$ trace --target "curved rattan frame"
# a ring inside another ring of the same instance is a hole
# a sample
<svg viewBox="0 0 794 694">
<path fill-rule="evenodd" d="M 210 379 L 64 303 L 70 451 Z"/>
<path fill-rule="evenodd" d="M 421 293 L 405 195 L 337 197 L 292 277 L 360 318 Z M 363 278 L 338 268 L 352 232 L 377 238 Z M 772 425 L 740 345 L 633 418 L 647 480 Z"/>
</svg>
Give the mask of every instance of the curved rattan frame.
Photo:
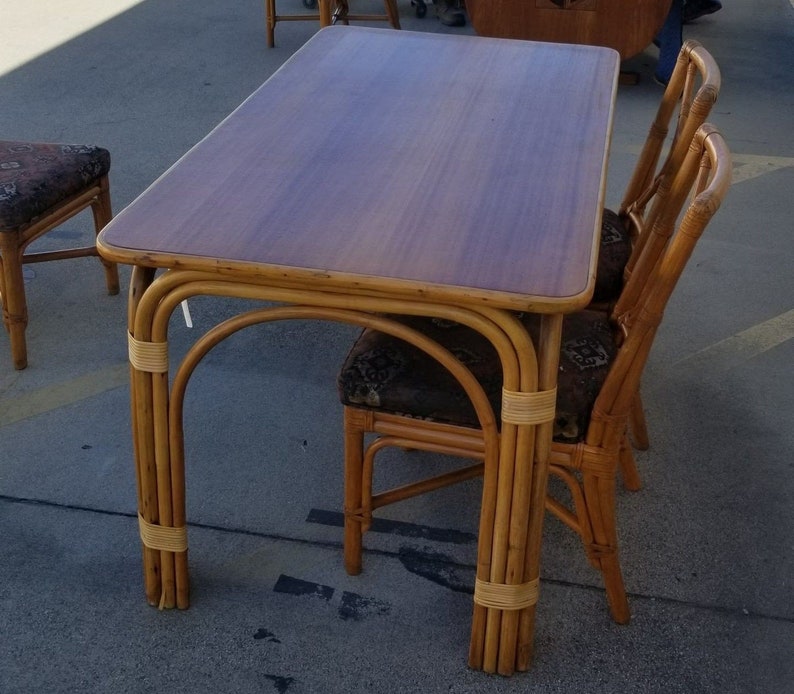
<svg viewBox="0 0 794 694">
<path fill-rule="evenodd" d="M 666 197 L 673 178 L 680 169 L 696 131 L 705 122 L 718 98 L 721 86 L 721 74 L 718 65 L 712 56 L 699 42 L 689 39 L 683 44 L 624 195 L 618 213 L 631 239 L 632 251 L 624 271 L 624 288 L 616 306 L 609 307 L 619 316 L 638 298 L 625 288 L 633 271 L 649 272 L 659 257 L 658 253 L 644 253 L 644 247 L 649 238 L 646 231 L 654 226 L 654 218 L 661 206 L 656 200 Z M 649 438 L 639 388 L 630 415 L 631 440 L 637 448 L 644 450 L 649 447 Z M 628 488 L 639 489 L 640 481 L 635 471 L 629 473 Z M 673 132 L 665 159 L 659 164 L 672 124 Z M 635 268 L 641 257 L 644 267 Z M 652 207 L 646 212 L 649 203 Z"/>
</svg>

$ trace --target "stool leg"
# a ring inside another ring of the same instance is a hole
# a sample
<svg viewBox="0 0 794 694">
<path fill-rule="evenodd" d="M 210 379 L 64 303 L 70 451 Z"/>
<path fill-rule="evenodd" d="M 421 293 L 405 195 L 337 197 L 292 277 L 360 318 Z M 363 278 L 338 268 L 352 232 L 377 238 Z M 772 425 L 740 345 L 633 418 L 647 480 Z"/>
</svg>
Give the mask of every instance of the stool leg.
<svg viewBox="0 0 794 694">
<path fill-rule="evenodd" d="M 386 12 L 390 23 L 393 28 L 398 30 L 401 29 L 399 17 L 399 13 L 397 5 L 396 0 L 384 0 L 385 4 Z"/>
<path fill-rule="evenodd" d="M 362 569 L 362 540 L 363 530 L 361 514 L 364 443 L 364 430 L 363 421 L 364 415 L 361 410 L 345 407 L 344 412 L 344 522 L 344 564 L 348 575 L 358 575 Z"/>
<path fill-rule="evenodd" d="M 2 261 L 2 269 L 0 273 L 0 289 L 2 295 L 3 320 L 9 335 L 12 358 L 15 369 L 21 370 L 27 367 L 27 356 L 25 332 L 28 323 L 22 264 L 22 251 L 19 247 L 17 232 L 0 232 L 0 257 Z"/>
<path fill-rule="evenodd" d="M 619 459 L 619 464 L 623 480 L 624 487 L 628 490 L 633 491 L 637 491 L 641 489 L 642 485 L 633 454 L 631 444 L 627 436 L 624 436 L 620 446 Z"/>
<path fill-rule="evenodd" d="M 331 25 L 333 21 L 333 15 L 335 15 L 335 8 L 332 8 L 333 0 L 318 0 L 320 20 L 320 27 L 323 28 Z"/>
<path fill-rule="evenodd" d="M 112 208 L 109 190 L 109 182 L 106 176 L 100 182 L 101 191 L 91 206 L 94 219 L 95 231 L 97 235 L 112 218 Z M 117 264 L 104 259 L 100 255 L 100 259 L 105 269 L 106 283 L 109 295 L 114 295 L 118 294 L 120 285 Z"/>
<path fill-rule="evenodd" d="M 638 390 L 632 403 L 629 415 L 630 429 L 633 442 L 636 448 L 640 450 L 647 450 L 649 447 L 649 438 L 645 416 L 640 393 Z"/>
<path fill-rule="evenodd" d="M 585 548 L 592 562 L 601 569 L 607 600 L 613 620 L 621 625 L 630 622 L 630 610 L 618 557 L 617 528 L 615 512 L 615 481 L 613 475 L 602 476 L 600 472 L 593 474 L 585 470 L 583 474 L 583 489 L 586 500 L 587 511 L 593 531 L 593 544 Z"/>
<path fill-rule="evenodd" d="M 276 13 L 275 0 L 265 0 L 266 12 L 267 47 L 270 48 L 274 47 L 274 33 L 276 21 Z"/>
</svg>

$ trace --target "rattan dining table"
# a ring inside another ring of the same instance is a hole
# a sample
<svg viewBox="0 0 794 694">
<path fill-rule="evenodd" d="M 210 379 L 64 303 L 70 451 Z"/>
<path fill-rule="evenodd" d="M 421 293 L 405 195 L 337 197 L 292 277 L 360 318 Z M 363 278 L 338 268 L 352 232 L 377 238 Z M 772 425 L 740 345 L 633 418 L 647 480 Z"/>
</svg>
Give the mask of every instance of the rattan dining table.
<svg viewBox="0 0 794 694">
<path fill-rule="evenodd" d="M 242 104 L 107 225 L 97 241 L 103 257 L 131 265 L 128 330 L 134 450 L 146 597 L 153 606 L 189 607 L 183 418 L 184 391 L 194 367 L 215 344 L 248 325 L 287 319 L 321 319 L 365 326 L 395 334 L 431 353 L 455 375 L 470 395 L 480 386 L 452 355 L 388 316 L 407 313 L 463 323 L 484 334 L 496 348 L 504 370 L 502 421 L 485 407 L 478 410 L 486 447 L 469 657 L 470 667 L 507 675 L 530 668 L 539 577 L 539 556 L 563 314 L 586 306 L 592 294 L 619 63 L 617 52 L 604 48 L 333 25 L 318 32 Z M 250 309 L 224 320 L 199 337 L 172 371 L 169 364 L 168 328 L 170 316 L 184 300 L 198 295 L 250 300 Z M 540 336 L 534 345 L 515 314 L 522 311 L 542 314 Z"/>
</svg>

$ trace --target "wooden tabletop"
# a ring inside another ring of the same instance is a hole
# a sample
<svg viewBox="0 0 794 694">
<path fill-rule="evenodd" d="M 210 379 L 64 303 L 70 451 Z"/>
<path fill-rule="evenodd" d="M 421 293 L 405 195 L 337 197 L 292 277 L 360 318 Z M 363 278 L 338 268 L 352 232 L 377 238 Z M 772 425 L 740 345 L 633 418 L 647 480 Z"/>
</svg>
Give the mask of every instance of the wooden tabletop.
<svg viewBox="0 0 794 694">
<path fill-rule="evenodd" d="M 572 310 L 586 303 L 591 293 L 619 59 L 617 53 L 605 48 L 337 26 L 321 30 L 230 116 L 121 213 L 102 232 L 99 243 L 102 254 L 117 261 L 145 266 L 202 269 L 243 267 L 286 280 L 313 278 L 330 286 L 377 292 L 387 288 L 434 298 L 450 298 L 539 311 Z"/>
</svg>

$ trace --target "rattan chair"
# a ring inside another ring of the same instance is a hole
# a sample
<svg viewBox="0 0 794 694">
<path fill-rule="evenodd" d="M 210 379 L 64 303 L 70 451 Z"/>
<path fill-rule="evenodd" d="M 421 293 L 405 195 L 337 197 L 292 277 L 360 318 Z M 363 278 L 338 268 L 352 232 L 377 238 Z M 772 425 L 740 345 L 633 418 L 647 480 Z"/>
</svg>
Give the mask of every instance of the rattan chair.
<svg viewBox="0 0 794 694">
<path fill-rule="evenodd" d="M 620 313 L 587 310 L 564 317 L 556 415 L 549 473 L 562 480 L 570 493 L 570 504 L 548 495 L 545 508 L 580 535 L 590 564 L 601 571 L 612 616 L 618 623 L 628 622 L 630 614 L 619 563 L 615 511 L 615 476 L 626 463 L 627 431 L 630 410 L 664 307 L 701 233 L 718 208 L 731 182 L 730 154 L 719 132 L 705 124 L 697 133 L 676 176 L 653 200 L 653 226 L 645 231 L 649 237 L 621 296 L 633 297 Z M 361 571 L 362 533 L 369 527 L 374 509 L 482 474 L 484 444 L 476 415 L 460 384 L 424 352 L 395 338 L 367 328 L 361 333 L 339 373 L 338 386 L 344 409 L 345 449 L 345 567 L 351 575 Z M 463 325 L 423 318 L 399 317 L 400 321 L 426 335 L 458 358 L 481 385 L 499 422 L 501 407 L 501 369 L 493 347 L 481 336 Z M 476 461 L 446 473 L 393 489 L 373 493 L 373 468 L 377 452 L 390 446 L 451 454 Z M 538 335 L 538 316 L 519 315 L 531 335 Z M 696 194 L 677 226 L 677 220 L 693 188 Z"/>
<path fill-rule="evenodd" d="M 91 207 L 96 234 L 109 222 L 112 216 L 108 177 L 111 156 L 107 150 L 95 146 L 7 141 L 0 141 L 0 299 L 2 303 L 4 324 L 9 334 L 14 368 L 23 369 L 28 365 L 25 333 L 28 317 L 22 264 L 87 256 L 98 256 L 95 244 L 85 247 L 33 252 L 25 251 L 30 244 L 83 210 Z M 117 265 L 100 258 L 105 270 L 108 293 L 117 294 L 120 288 Z"/>
<path fill-rule="evenodd" d="M 602 232 L 593 302 L 593 306 L 610 310 L 621 293 L 625 282 L 642 250 L 645 229 L 653 225 L 653 219 L 646 217 L 646 210 L 653 210 L 650 204 L 660 187 L 664 186 L 680 167 L 693 136 L 700 125 L 704 123 L 717 99 L 721 84 L 721 77 L 718 65 L 706 49 L 696 41 L 688 40 L 683 45 L 618 211 L 605 208 L 602 220 Z M 649 438 L 639 391 L 632 409 L 631 424 L 632 441 L 636 447 L 643 450 L 648 448 Z M 640 487 L 638 478 L 632 482 L 635 488 Z M 661 158 L 666 145 L 667 155 Z"/>
<path fill-rule="evenodd" d="M 332 10 L 331 22 L 347 24 L 351 21 L 388 21 L 394 29 L 400 29 L 399 15 L 396 0 L 384 0 L 385 14 L 351 14 L 349 10 L 349 0 L 332 0 L 331 10 Z M 276 6 L 276 0 L 265 0 L 266 12 L 267 44 L 271 49 L 274 45 L 274 34 L 276 24 L 281 21 L 321 21 L 320 13 L 278 14 Z M 304 0 L 304 6 L 312 8 L 317 6 L 317 0 Z"/>
</svg>

